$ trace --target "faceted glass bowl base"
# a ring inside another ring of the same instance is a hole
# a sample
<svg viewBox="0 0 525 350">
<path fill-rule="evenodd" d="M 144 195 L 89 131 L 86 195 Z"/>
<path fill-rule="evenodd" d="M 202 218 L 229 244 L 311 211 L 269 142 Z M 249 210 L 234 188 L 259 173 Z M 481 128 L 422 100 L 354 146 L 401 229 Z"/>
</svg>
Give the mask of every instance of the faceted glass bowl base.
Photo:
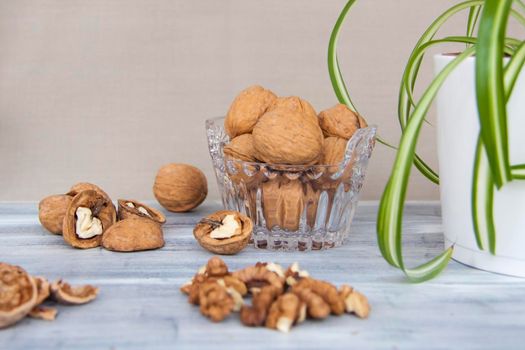
<svg viewBox="0 0 525 350">
<path fill-rule="evenodd" d="M 359 129 L 348 142 L 344 159 L 339 165 L 324 166 L 326 165 L 299 166 L 246 162 L 225 157 L 223 151 L 224 146 L 229 143 L 229 138 L 223 128 L 224 117 L 207 120 L 206 125 L 209 149 L 224 207 L 229 210 L 236 210 L 250 217 L 254 223 L 253 244 L 256 248 L 289 251 L 305 251 L 325 249 L 342 245 L 350 232 L 350 227 L 358 199 L 359 193 L 364 181 L 366 169 L 375 143 L 376 127 L 370 127 Z"/>
</svg>

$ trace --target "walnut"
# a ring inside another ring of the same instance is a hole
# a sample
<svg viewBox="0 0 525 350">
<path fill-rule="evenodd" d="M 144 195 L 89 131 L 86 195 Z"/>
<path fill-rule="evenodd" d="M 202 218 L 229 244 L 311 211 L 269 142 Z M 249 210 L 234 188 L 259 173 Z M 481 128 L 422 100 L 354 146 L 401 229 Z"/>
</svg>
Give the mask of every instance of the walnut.
<svg viewBox="0 0 525 350">
<path fill-rule="evenodd" d="M 261 288 L 269 285 L 274 287 L 277 290 L 282 292 L 284 285 L 284 281 L 275 273 L 270 271 L 264 266 L 251 266 L 241 270 L 235 271 L 232 275 L 237 278 L 245 284 L 250 292 L 256 291 L 261 289 Z"/>
<path fill-rule="evenodd" d="M 304 198 L 304 204 L 308 208 L 306 209 L 307 215 L 307 224 L 310 228 L 314 228 L 315 224 L 317 220 L 317 212 L 321 190 L 314 188 L 310 182 L 305 185 L 306 192 Z"/>
<path fill-rule="evenodd" d="M 278 298 L 271 306 L 265 323 L 266 327 L 279 330 L 286 333 L 290 331 L 292 325 L 304 318 L 304 307 L 299 297 L 291 293 L 287 293 L 278 297 Z"/>
<path fill-rule="evenodd" d="M 101 193 L 94 190 L 87 190 L 77 194 L 69 205 L 64 219 L 63 228 L 63 237 L 65 241 L 75 248 L 80 248 L 85 249 L 99 246 L 102 239 L 102 234 L 114 224 L 116 220 L 116 214 L 115 207 L 108 198 L 104 197 Z"/>
<path fill-rule="evenodd" d="M 122 220 L 126 219 L 130 217 L 137 217 L 149 219 L 161 225 L 165 223 L 166 219 L 164 215 L 159 211 L 154 208 L 148 206 L 144 204 L 134 200 L 118 199 L 118 219 Z"/>
<path fill-rule="evenodd" d="M 183 164 L 172 163 L 161 167 L 157 174 L 153 188 L 154 195 L 160 204 L 169 211 L 176 212 L 184 212 L 192 210 L 201 204 L 205 199 L 208 192 L 207 181 L 204 173 L 194 166 Z"/>
<path fill-rule="evenodd" d="M 278 225 L 282 229 L 296 231 L 299 227 L 301 217 L 304 207 L 304 190 L 303 185 L 299 180 L 287 181 L 282 181 L 279 179 L 274 179 L 262 184 L 262 197 L 264 217 L 266 221 L 266 225 L 269 230 Z"/>
<path fill-rule="evenodd" d="M 27 315 L 32 310 L 36 303 L 38 294 L 35 280 L 20 267 L 2 263 L 0 263 L 0 329 L 4 328 L 16 323 Z"/>
<path fill-rule="evenodd" d="M 364 128 L 368 127 L 368 124 L 364 118 L 359 114 L 358 115 L 359 122 L 359 126 L 360 128 Z"/>
<path fill-rule="evenodd" d="M 224 261 L 218 257 L 212 257 L 205 266 L 200 269 L 190 282 L 185 283 L 181 288 L 181 292 L 188 294 L 188 301 L 192 304 L 199 305 L 199 295 L 201 286 L 205 283 L 210 282 L 220 282 L 224 286 L 234 299 L 238 297 L 235 294 L 230 288 L 236 291 L 241 297 L 247 294 L 247 288 L 245 284 L 237 278 L 233 276 L 229 273 L 228 268 Z"/>
<path fill-rule="evenodd" d="M 210 278 L 206 275 L 201 275 L 197 274 L 193 279 L 191 285 L 188 289 L 188 301 L 190 304 L 199 305 L 199 297 L 200 289 L 203 284 L 208 281 L 208 278 L 211 282 L 216 280 L 216 278 Z"/>
<path fill-rule="evenodd" d="M 57 281 L 52 283 L 50 289 L 51 289 L 51 293 L 55 300 L 62 304 L 71 305 L 76 305 L 85 304 L 95 299 L 98 294 L 99 289 L 91 285 L 73 286 L 69 284 L 62 280 Z"/>
<path fill-rule="evenodd" d="M 228 275 L 225 276 L 219 279 L 219 281 L 223 281 L 226 287 L 234 289 L 239 295 L 244 296 L 248 293 L 248 290 L 246 284 L 234 276 Z"/>
<path fill-rule="evenodd" d="M 244 325 L 254 327 L 261 326 L 264 324 L 267 317 L 268 311 L 273 302 L 282 292 L 282 288 L 277 287 L 273 285 L 266 285 L 260 289 L 255 293 L 253 297 L 251 306 L 242 306 L 241 311 L 240 317 L 241 321 Z"/>
<path fill-rule="evenodd" d="M 240 135 L 250 133 L 259 119 L 266 111 L 271 103 L 277 98 L 275 94 L 269 90 L 265 89 L 260 86 L 256 85 L 247 88 L 239 93 L 233 102 L 227 114 L 225 121 L 225 129 L 231 140 L 232 139 Z"/>
<path fill-rule="evenodd" d="M 244 249 L 249 242 L 253 229 L 253 224 L 250 218 L 238 212 L 223 210 L 210 215 L 200 221 L 193 230 L 194 236 L 201 246 L 211 252 L 216 254 L 229 255 L 235 254 Z"/>
<path fill-rule="evenodd" d="M 302 279 L 310 276 L 307 270 L 301 270 L 299 265 L 296 261 L 293 264 L 288 267 L 284 274 L 285 281 L 288 286 L 292 286 Z"/>
<path fill-rule="evenodd" d="M 329 316 L 331 312 L 331 309 L 327 302 L 318 294 L 313 292 L 311 289 L 305 288 L 293 292 L 299 297 L 299 299 L 305 303 L 307 312 L 309 317 L 316 319 L 323 319 Z"/>
<path fill-rule="evenodd" d="M 234 305 L 234 301 L 232 297 L 228 292 L 226 288 L 215 282 L 206 282 L 199 288 L 199 298 L 200 310 L 202 314 L 210 318 L 212 321 L 217 322 L 221 321 L 229 315 L 233 311 Z"/>
<path fill-rule="evenodd" d="M 327 137 L 334 136 L 346 139 L 350 139 L 356 130 L 360 128 L 360 123 L 358 115 L 345 105 L 341 104 L 338 104 L 331 108 L 323 111 L 319 115 L 319 122 L 325 136 Z"/>
<path fill-rule="evenodd" d="M 35 282 L 35 284 L 37 288 L 37 299 L 34 305 L 38 305 L 45 301 L 50 295 L 50 285 L 47 279 L 43 278 L 45 277 L 35 276 L 37 277 L 32 277 Z"/>
<path fill-rule="evenodd" d="M 328 137 L 324 139 L 322 154 L 319 164 L 324 165 L 337 165 L 343 161 L 346 150 L 348 140 L 338 137 Z"/>
<path fill-rule="evenodd" d="M 318 125 L 319 123 L 316 111 L 309 102 L 299 97 L 293 96 L 288 97 L 280 97 L 275 100 L 270 106 L 267 111 L 272 111 L 276 109 L 285 109 L 293 111 L 297 111 L 303 114 L 305 118 L 309 120 Z"/>
<path fill-rule="evenodd" d="M 200 306 L 201 313 L 216 322 L 221 321 L 234 311 L 240 311 L 240 320 L 244 325 L 253 327 L 264 326 L 284 332 L 288 332 L 293 325 L 303 322 L 308 317 L 319 320 L 327 318 L 330 314 L 339 315 L 345 313 L 354 313 L 359 317 L 363 318 L 367 317 L 370 309 L 366 297 L 345 284 L 338 290 L 330 283 L 313 279 L 309 275 L 307 271 L 301 269 L 297 263 L 292 264 L 285 272 L 280 265 L 273 263 L 259 262 L 252 266 L 230 273 L 226 264 L 218 257 L 212 257 L 205 266 L 201 267 L 191 281 L 182 286 L 181 291 L 189 295 L 189 302 Z M 243 296 L 247 294 L 248 289 L 252 295 L 252 304 L 244 305 Z M 288 286 L 285 291 L 285 281 Z"/>
<path fill-rule="evenodd" d="M 232 311 L 237 312 L 239 312 L 244 304 L 243 296 L 235 287 L 227 285 L 224 278 L 220 278 L 215 282 L 225 288 L 227 292 L 232 298 L 234 305 Z"/>
<path fill-rule="evenodd" d="M 52 307 L 48 307 L 39 305 L 35 307 L 29 312 L 28 316 L 32 318 L 44 320 L 49 321 L 54 321 L 58 312 L 57 308 Z"/>
<path fill-rule="evenodd" d="M 94 184 L 86 182 L 82 182 L 76 184 L 72 186 L 67 195 L 74 197 L 81 192 L 88 190 L 92 190 L 97 192 L 99 193 L 103 196 L 110 201 L 110 198 L 107 193 L 98 186 Z"/>
<path fill-rule="evenodd" d="M 41 200 L 39 204 L 39 219 L 41 224 L 50 232 L 56 234 L 62 234 L 62 227 L 64 218 L 67 208 L 72 201 L 72 197 L 68 195 L 51 195 Z"/>
<path fill-rule="evenodd" d="M 331 284 L 327 282 L 322 281 L 313 279 L 307 277 L 302 279 L 292 286 L 292 292 L 296 294 L 300 293 L 304 289 L 309 289 L 313 292 L 322 297 L 325 302 L 329 305 L 332 313 L 336 315 L 342 315 L 345 311 L 345 307 L 344 300 L 340 297 L 336 287 Z"/>
<path fill-rule="evenodd" d="M 319 159 L 321 153 L 323 141 L 323 135 L 319 126 L 311 122 L 299 112 L 285 109 L 275 109 L 275 110 L 265 113 L 259 120 L 253 130 L 253 141 L 258 159 L 267 163 L 276 164 L 306 165 L 315 164 Z"/>
<path fill-rule="evenodd" d="M 128 252 L 149 250 L 156 249 L 163 247 L 165 243 L 161 226 L 156 221 L 149 219 L 136 216 L 133 216 L 118 222 L 105 231 L 101 243 L 103 247 L 109 250 L 121 252 Z"/>
<path fill-rule="evenodd" d="M 276 274 L 279 278 L 284 279 L 285 279 L 285 272 L 282 266 L 278 264 L 272 262 L 270 263 L 264 263 L 263 265 L 267 270 Z M 255 265 L 257 266 L 259 263 Z"/>
<path fill-rule="evenodd" d="M 345 311 L 348 313 L 353 313 L 361 318 L 367 318 L 370 311 L 370 307 L 367 298 L 362 294 L 355 290 L 351 287 L 347 285 L 342 285 L 339 290 L 339 294 L 342 300 L 344 300 L 345 306 Z"/>
<path fill-rule="evenodd" d="M 243 134 L 232 139 L 229 144 L 225 145 L 223 151 L 226 156 L 239 160 L 243 161 L 252 162 L 256 162 L 255 151 L 253 144 L 253 136 L 250 134 Z"/>
<path fill-rule="evenodd" d="M 228 268 L 225 262 L 220 258 L 215 256 L 209 259 L 205 267 L 205 272 L 208 276 L 217 277 L 221 277 L 225 276 L 229 273 Z"/>
</svg>

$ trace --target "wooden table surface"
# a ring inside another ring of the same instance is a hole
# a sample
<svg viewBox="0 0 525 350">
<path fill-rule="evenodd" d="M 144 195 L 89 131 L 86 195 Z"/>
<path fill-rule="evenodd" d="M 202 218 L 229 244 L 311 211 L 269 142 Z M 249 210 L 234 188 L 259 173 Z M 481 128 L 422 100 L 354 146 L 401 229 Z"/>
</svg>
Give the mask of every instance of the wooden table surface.
<svg viewBox="0 0 525 350">
<path fill-rule="evenodd" d="M 101 292 L 97 300 L 84 306 L 70 307 L 60 306 L 56 321 L 50 322 L 27 318 L 13 327 L 0 331 L 0 349 L 158 349 L 205 348 L 218 349 L 321 348 L 436 349 L 497 348 L 502 349 L 525 348 L 525 280 L 482 272 L 452 262 L 444 274 L 432 281 L 416 285 L 407 283 L 399 271 L 389 266 L 381 257 L 376 245 L 375 224 L 377 203 L 361 203 L 353 223 L 351 236 L 344 247 L 307 253 L 270 252 L 249 247 L 238 255 L 224 258 L 232 270 L 260 261 L 272 261 L 285 265 L 297 261 L 315 277 L 328 280 L 336 284 L 349 283 L 368 296 L 373 310 L 368 320 L 364 320 L 348 315 L 333 317 L 321 322 L 307 321 L 285 334 L 263 328 L 248 328 L 241 325 L 236 314 L 220 324 L 212 324 L 200 314 L 197 307 L 191 306 L 179 289 L 211 255 L 197 244 L 192 235 L 193 225 L 205 214 L 219 209 L 219 204 L 209 202 L 190 214 L 168 214 L 165 229 L 166 246 L 162 250 L 134 253 L 116 253 L 97 248 L 89 250 L 76 250 L 64 243 L 61 237 L 48 234 L 39 226 L 36 203 L 0 203 L 0 261 L 23 266 L 30 274 L 46 276 L 51 279 L 63 278 L 72 283 L 91 283 L 100 287 Z M 408 264 L 432 257 L 443 248 L 439 205 L 435 203 L 411 203 L 406 210 L 405 249 Z"/>
</svg>

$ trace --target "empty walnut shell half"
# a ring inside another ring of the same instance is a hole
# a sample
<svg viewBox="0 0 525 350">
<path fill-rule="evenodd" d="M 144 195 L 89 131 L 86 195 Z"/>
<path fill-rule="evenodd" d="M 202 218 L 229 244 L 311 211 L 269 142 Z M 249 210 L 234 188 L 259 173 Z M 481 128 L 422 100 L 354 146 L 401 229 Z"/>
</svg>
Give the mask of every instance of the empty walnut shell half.
<svg viewBox="0 0 525 350">
<path fill-rule="evenodd" d="M 23 318 L 32 310 L 36 303 L 37 299 L 37 288 L 34 279 L 24 270 L 20 267 L 11 265 L 4 263 L 0 263 L 0 329 L 7 327 L 17 322 Z"/>
<path fill-rule="evenodd" d="M 194 236 L 201 246 L 212 253 L 224 255 L 233 255 L 244 249 L 247 245 L 250 239 L 253 229 L 253 224 L 250 218 L 235 211 L 222 210 L 210 215 L 201 220 L 195 227 L 193 231 Z M 237 228 L 241 230 L 236 233 L 232 232 L 233 236 L 222 238 L 212 238 L 212 232 L 216 229 L 224 225 L 223 221 L 228 216 L 232 216 L 239 225 Z"/>
<path fill-rule="evenodd" d="M 71 305 L 76 305 L 85 304 L 95 299 L 98 294 L 99 290 L 98 288 L 91 285 L 72 286 L 62 280 L 59 280 L 52 283 L 50 287 L 52 296 L 58 302 L 62 304 Z"/>
<path fill-rule="evenodd" d="M 153 221 L 159 224 L 165 224 L 166 220 L 165 216 L 161 212 L 156 209 L 134 200 L 118 199 L 118 220 L 124 220 L 128 218 L 133 217 L 145 218 Z"/>
<path fill-rule="evenodd" d="M 103 233 L 116 222 L 116 212 L 113 203 L 101 193 L 94 190 L 87 190 L 77 194 L 73 199 L 68 208 L 65 216 L 63 228 L 63 236 L 65 241 L 75 248 L 80 248 L 84 249 L 96 247 L 100 245 Z M 77 210 L 82 207 L 84 212 L 88 212 L 81 218 L 77 217 Z M 99 225 L 97 232 L 93 233 L 92 228 Z M 81 230 L 79 233 L 76 226 Z M 77 223 L 78 219 L 83 221 Z"/>
<path fill-rule="evenodd" d="M 102 238 L 102 246 L 109 250 L 123 252 L 127 252 L 149 250 L 161 248 L 165 244 L 161 227 L 158 223 L 152 220 L 143 218 L 137 216 L 133 216 L 118 222 L 109 228 L 104 234 Z"/>
<path fill-rule="evenodd" d="M 39 220 L 42 225 L 50 232 L 54 234 L 62 234 L 62 228 L 64 217 L 68 207 L 72 200 L 72 197 L 68 195 L 51 195 L 41 200 L 39 204 Z"/>
</svg>

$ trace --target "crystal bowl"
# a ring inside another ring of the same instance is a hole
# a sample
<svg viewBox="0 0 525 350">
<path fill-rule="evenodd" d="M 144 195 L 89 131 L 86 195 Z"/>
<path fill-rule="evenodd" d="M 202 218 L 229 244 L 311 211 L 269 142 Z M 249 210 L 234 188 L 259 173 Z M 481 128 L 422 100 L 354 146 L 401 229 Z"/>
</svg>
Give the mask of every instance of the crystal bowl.
<svg viewBox="0 0 525 350">
<path fill-rule="evenodd" d="M 360 190 L 363 184 L 366 170 L 375 142 L 376 127 L 372 126 L 358 130 L 347 143 L 344 160 L 339 165 L 318 165 L 308 166 L 284 165 L 249 162 L 232 159 L 224 156 L 223 149 L 230 140 L 224 129 L 224 117 L 206 120 L 208 144 L 223 204 L 226 209 L 239 211 L 252 219 L 254 226 L 252 237 L 253 244 L 256 248 L 276 250 L 306 251 L 330 248 L 342 245 L 349 233 Z"/>
</svg>

